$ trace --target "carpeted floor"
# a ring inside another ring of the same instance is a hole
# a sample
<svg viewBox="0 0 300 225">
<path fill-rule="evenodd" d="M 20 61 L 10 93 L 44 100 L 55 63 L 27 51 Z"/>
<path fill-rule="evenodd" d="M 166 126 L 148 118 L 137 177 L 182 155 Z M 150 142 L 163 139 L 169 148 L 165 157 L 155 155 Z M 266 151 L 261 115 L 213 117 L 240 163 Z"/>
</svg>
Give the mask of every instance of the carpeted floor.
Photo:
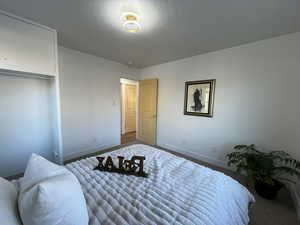
<svg viewBox="0 0 300 225">
<path fill-rule="evenodd" d="M 255 194 L 256 202 L 253 207 L 250 213 L 250 225 L 300 225 L 300 220 L 298 220 L 294 206 L 291 198 L 287 190 L 282 190 L 276 200 L 272 201 L 264 199 Z"/>
<path fill-rule="evenodd" d="M 290 195 L 288 191 L 284 189 L 281 190 L 276 200 L 271 201 L 262 198 L 255 193 L 250 187 L 249 189 L 254 195 L 256 199 L 256 203 L 252 207 L 250 213 L 250 225 L 300 225 L 300 220 L 298 220 L 294 206 Z M 231 177 L 237 180 L 245 186 L 245 178 L 231 171 L 221 168 L 212 165 L 205 162 L 199 161 L 185 155 L 162 148 L 158 146 L 154 146 L 160 149 L 170 152 L 178 156 L 183 157 L 201 165 L 203 165 L 218 171 L 222 172 Z M 102 153 L 112 151 L 128 145 L 142 143 L 138 141 L 134 141 L 124 145 L 118 146 L 82 157 L 72 160 L 65 162 L 67 163 L 83 158 L 94 156 Z"/>
</svg>

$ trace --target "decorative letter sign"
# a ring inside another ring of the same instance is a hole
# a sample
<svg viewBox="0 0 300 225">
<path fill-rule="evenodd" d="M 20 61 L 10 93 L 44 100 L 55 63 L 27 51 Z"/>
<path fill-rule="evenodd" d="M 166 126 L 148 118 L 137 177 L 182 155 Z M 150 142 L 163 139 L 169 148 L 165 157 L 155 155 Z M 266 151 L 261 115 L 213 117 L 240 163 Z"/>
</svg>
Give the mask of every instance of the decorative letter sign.
<svg viewBox="0 0 300 225">
<path fill-rule="evenodd" d="M 95 167 L 94 170 L 104 171 L 111 172 L 115 172 L 128 175 L 132 175 L 144 177 L 148 177 L 148 174 L 143 171 L 144 162 L 145 158 L 144 156 L 134 156 L 129 160 L 125 160 L 124 157 L 120 156 L 116 157 L 118 158 L 118 169 L 114 164 L 112 159 L 109 155 L 104 163 L 105 157 L 96 157 L 99 162 L 98 166 Z"/>
</svg>

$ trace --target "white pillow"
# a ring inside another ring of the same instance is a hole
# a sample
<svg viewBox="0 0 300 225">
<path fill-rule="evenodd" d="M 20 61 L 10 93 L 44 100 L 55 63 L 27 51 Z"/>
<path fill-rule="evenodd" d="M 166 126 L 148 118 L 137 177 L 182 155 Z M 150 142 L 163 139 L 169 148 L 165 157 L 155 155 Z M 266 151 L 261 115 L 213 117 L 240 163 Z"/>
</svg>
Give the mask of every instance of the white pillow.
<svg viewBox="0 0 300 225">
<path fill-rule="evenodd" d="M 18 212 L 17 204 L 18 192 L 14 184 L 0 177 L 0 215 L 1 225 L 21 225 L 19 217 Z"/>
<path fill-rule="evenodd" d="M 20 214 L 24 225 L 87 225 L 89 219 L 85 199 L 80 184 L 75 176 L 65 168 L 50 162 L 38 155 L 32 154 L 26 169 L 24 176 L 20 181 L 19 208 Z"/>
</svg>

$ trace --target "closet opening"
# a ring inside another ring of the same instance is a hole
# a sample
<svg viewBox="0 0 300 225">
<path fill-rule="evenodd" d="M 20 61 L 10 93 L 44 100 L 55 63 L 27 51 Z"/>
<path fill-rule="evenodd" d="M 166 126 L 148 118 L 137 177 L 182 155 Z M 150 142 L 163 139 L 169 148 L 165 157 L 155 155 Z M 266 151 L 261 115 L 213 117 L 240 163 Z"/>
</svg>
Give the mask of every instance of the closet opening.
<svg viewBox="0 0 300 225">
<path fill-rule="evenodd" d="M 1 151 L 0 166 L 0 176 L 5 177 L 19 177 L 25 170 L 28 160 L 33 152 L 49 160 L 57 163 L 61 163 L 61 152 L 59 134 L 59 127 L 56 92 L 56 78 L 48 76 L 22 73 L 0 72 L 0 147 Z"/>
</svg>

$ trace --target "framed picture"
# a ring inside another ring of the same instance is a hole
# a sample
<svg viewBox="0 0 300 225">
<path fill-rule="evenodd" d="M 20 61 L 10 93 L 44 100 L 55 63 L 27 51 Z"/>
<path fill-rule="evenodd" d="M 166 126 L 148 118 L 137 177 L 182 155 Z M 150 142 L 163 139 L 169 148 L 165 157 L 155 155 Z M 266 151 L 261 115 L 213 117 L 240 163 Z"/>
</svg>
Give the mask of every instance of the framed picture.
<svg viewBox="0 0 300 225">
<path fill-rule="evenodd" d="M 211 117 L 213 116 L 214 96 L 216 82 L 215 78 L 211 80 L 191 81 L 185 82 L 185 93 L 184 114 L 187 115 L 200 116 Z"/>
</svg>

